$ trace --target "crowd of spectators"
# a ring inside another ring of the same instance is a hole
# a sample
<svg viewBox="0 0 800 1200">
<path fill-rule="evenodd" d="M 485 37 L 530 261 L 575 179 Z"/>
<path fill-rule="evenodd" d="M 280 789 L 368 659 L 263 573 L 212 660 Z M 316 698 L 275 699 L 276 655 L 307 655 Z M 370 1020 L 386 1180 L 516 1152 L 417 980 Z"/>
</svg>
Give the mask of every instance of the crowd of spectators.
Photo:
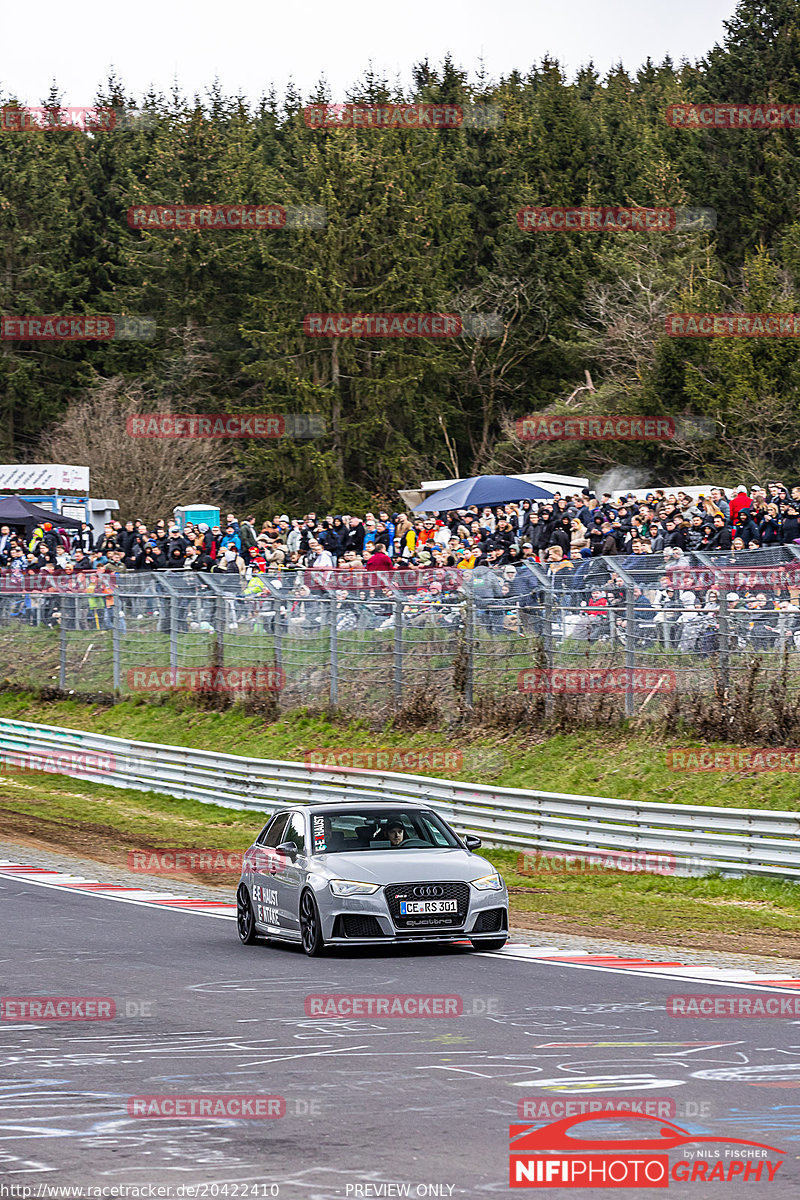
<svg viewBox="0 0 800 1200">
<path fill-rule="evenodd" d="M 589 641 L 624 639 L 628 613 L 624 577 L 636 579 L 635 614 L 638 641 L 680 651 L 712 652 L 719 639 L 719 587 L 716 580 L 684 577 L 690 551 L 721 552 L 727 563 L 741 562 L 755 548 L 800 544 L 800 489 L 771 483 L 768 488 L 738 486 L 730 496 L 717 487 L 693 500 L 685 491 L 595 496 L 588 491 L 532 502 L 420 515 L 380 511 L 363 516 L 307 514 L 294 520 L 284 513 L 258 525 L 253 516 L 240 520 L 231 512 L 219 527 L 158 521 L 151 530 L 141 519 L 109 523 L 98 538 L 86 523 L 73 536 L 46 522 L 28 537 L 0 527 L 0 569 L 6 580 L 28 576 L 58 577 L 58 590 L 71 589 L 96 593 L 89 621 L 109 627 L 113 602 L 110 576 L 163 570 L 225 573 L 240 578 L 242 599 L 256 626 L 264 617 L 258 603 L 266 572 L 294 573 L 288 623 L 324 622 L 311 572 L 322 570 L 349 605 L 340 615 L 343 629 L 354 621 L 387 629 L 394 620 L 390 592 L 344 572 L 403 572 L 404 588 L 410 592 L 403 611 L 407 623 L 455 623 L 461 619 L 453 607 L 461 591 L 457 572 L 432 573 L 432 568 L 494 568 L 472 574 L 477 620 L 488 632 L 540 632 L 543 610 L 541 576 L 519 568 L 526 562 L 538 564 L 554 583 L 560 637 Z M 791 641 L 800 648 L 800 609 L 788 588 L 757 578 L 750 584 L 725 590 L 733 636 L 768 647 Z M 419 572 L 419 583 L 409 586 L 409 572 Z M 355 611 L 358 600 L 369 600 L 362 613 Z M 189 619 L 184 604 L 180 627 Z"/>
<path fill-rule="evenodd" d="M 771 483 L 767 488 L 738 486 L 729 497 L 718 487 L 694 500 L 682 491 L 653 490 L 642 496 L 629 492 L 614 500 L 609 492 L 599 498 L 587 491 L 563 496 L 556 491 L 552 502 L 530 502 L 419 515 L 381 511 L 360 516 L 309 513 L 294 519 L 283 513 L 258 525 L 253 515 L 239 521 L 231 512 L 223 525 L 214 527 L 158 521 L 152 529 L 139 519 L 109 523 L 98 538 L 86 524 L 72 536 L 57 528 L 57 518 L 37 528 L 30 538 L 0 527 L 0 567 L 17 573 L 54 572 L 187 570 L 236 572 L 248 576 L 271 569 L 325 568 L 383 570 L 489 566 L 507 567 L 529 558 L 552 567 L 589 557 L 657 554 L 673 548 L 683 551 L 742 551 L 768 546 L 800 543 L 800 488 Z"/>
</svg>

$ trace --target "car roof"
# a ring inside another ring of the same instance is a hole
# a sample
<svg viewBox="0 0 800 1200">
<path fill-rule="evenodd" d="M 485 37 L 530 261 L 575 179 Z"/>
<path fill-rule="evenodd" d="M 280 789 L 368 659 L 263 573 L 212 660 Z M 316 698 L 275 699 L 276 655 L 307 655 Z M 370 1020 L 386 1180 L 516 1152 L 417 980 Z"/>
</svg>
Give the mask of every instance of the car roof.
<svg viewBox="0 0 800 1200">
<path fill-rule="evenodd" d="M 275 811 L 274 816 L 278 813 L 296 809 L 309 810 L 334 813 L 338 811 L 345 812 L 355 810 L 375 809 L 376 811 L 404 809 L 429 810 L 431 805 L 425 801 L 407 800 L 375 800 L 361 801 L 355 799 L 347 801 L 315 802 L 317 801 L 298 802 Z"/>
</svg>

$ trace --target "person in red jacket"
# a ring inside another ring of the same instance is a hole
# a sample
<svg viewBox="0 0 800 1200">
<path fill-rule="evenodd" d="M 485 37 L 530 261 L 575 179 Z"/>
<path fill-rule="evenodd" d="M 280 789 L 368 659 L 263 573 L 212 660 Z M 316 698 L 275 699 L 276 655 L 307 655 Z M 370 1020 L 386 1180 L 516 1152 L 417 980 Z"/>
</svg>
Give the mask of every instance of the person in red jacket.
<svg viewBox="0 0 800 1200">
<path fill-rule="evenodd" d="M 735 524 L 737 515 L 742 509 L 751 507 L 751 500 L 744 485 L 739 485 L 736 490 L 736 493 L 730 503 L 730 521 L 731 525 Z"/>
<path fill-rule="evenodd" d="M 385 551 L 384 543 L 377 543 L 377 547 L 375 551 L 366 561 L 364 565 L 366 570 L 371 571 L 393 571 L 393 564 L 392 560 Z"/>
</svg>

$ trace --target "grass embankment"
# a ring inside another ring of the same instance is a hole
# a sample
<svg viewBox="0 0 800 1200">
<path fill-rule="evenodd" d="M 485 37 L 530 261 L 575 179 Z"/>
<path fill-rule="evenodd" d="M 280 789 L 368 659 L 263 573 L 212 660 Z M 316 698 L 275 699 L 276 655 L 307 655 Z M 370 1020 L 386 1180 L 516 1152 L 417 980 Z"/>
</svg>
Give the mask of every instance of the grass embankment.
<svg viewBox="0 0 800 1200">
<path fill-rule="evenodd" d="M 520 876 L 515 851 L 486 851 L 512 888 L 513 921 L 551 938 L 560 932 L 800 957 L 800 889 L 795 884 L 764 879 L 690 879 L 616 872 L 564 875 L 548 870 Z M 631 799 L 776 809 L 800 809 L 799 777 L 783 772 L 742 775 L 707 772 L 677 774 L 667 767 L 666 753 L 671 744 L 634 731 L 623 736 L 591 732 L 533 740 L 531 733 L 490 738 L 487 734 L 457 743 L 465 755 L 461 768 L 424 771 L 474 782 Z M 63 849 L 74 854 L 125 867 L 131 850 L 172 847 L 244 850 L 263 823 L 259 814 L 78 781 L 58 775 L 3 775 L 0 787 L 0 839 Z M 446 736 L 372 729 L 365 723 L 338 724 L 324 717 L 290 713 L 269 724 L 234 710 L 221 713 L 204 712 L 172 702 L 157 706 L 131 703 L 95 708 L 68 701 L 46 702 L 25 696 L 4 694 L 0 696 L 0 716 L 82 728 L 128 738 L 177 744 L 254 757 L 299 759 L 316 747 L 346 748 L 453 749 Z M 215 875 L 203 881 L 233 884 L 235 875 Z"/>
</svg>

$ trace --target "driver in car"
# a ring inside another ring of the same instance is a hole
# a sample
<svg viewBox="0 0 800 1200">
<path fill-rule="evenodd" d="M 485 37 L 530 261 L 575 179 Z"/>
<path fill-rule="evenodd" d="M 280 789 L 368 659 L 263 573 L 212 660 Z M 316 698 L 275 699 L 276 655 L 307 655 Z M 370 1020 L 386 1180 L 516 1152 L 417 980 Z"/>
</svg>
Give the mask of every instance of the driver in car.
<svg viewBox="0 0 800 1200">
<path fill-rule="evenodd" d="M 399 820 L 388 825 L 386 831 L 391 847 L 400 847 L 406 839 L 405 829 L 403 824 Z"/>
</svg>

